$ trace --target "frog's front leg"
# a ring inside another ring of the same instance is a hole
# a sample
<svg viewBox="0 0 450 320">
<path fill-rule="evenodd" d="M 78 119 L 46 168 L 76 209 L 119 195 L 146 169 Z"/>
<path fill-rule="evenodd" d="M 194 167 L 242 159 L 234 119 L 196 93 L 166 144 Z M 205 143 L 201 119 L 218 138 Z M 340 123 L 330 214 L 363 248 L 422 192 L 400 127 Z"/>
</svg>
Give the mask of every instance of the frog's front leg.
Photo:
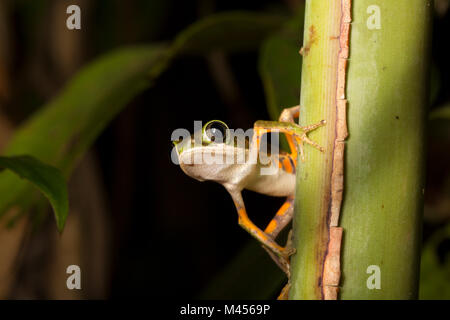
<svg viewBox="0 0 450 320">
<path fill-rule="evenodd" d="M 281 113 L 279 118 L 279 122 L 284 122 L 295 123 L 295 118 L 298 118 L 300 114 L 300 106 L 299 105 L 289 108 L 285 108 Z M 324 125 L 326 122 L 323 120 L 318 123 L 306 126 L 300 128 L 304 131 L 304 135 L 300 139 L 320 150 L 320 152 L 324 150 L 315 142 L 310 140 L 305 134 L 319 127 Z M 292 150 L 296 148 L 293 142 L 293 137 L 290 135 L 285 135 Z M 304 161 L 303 151 L 301 147 L 300 151 L 302 157 L 302 161 Z M 299 145 L 302 146 L 302 144 Z"/>
<path fill-rule="evenodd" d="M 309 144 L 322 152 L 325 150 L 315 142 L 311 140 L 307 137 L 307 133 L 314 130 L 319 127 L 323 126 L 327 123 L 324 119 L 319 122 L 311 125 L 301 127 L 293 122 L 257 121 L 254 126 L 254 134 L 251 148 L 253 152 L 259 152 L 261 141 L 264 134 L 272 132 L 279 132 L 284 133 L 288 142 L 291 152 L 290 156 L 296 167 L 297 155 L 299 150 L 302 161 L 305 161 L 303 145 L 305 143 Z"/>
</svg>

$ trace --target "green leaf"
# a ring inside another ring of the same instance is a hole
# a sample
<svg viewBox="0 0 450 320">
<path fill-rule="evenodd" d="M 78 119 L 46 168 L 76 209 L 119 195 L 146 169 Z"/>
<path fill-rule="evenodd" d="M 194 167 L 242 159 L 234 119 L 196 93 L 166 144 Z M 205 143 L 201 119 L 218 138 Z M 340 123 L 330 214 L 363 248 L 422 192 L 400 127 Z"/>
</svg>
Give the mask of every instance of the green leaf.
<svg viewBox="0 0 450 320">
<path fill-rule="evenodd" d="M 420 299 L 435 299 L 450 300 L 450 252 L 448 246 L 450 242 L 450 224 L 437 231 L 427 242 L 424 247 L 422 252 L 419 294 Z M 438 249 L 441 244 L 447 245 L 446 252 L 443 252 L 443 256 L 439 260 Z"/>
<path fill-rule="evenodd" d="M 181 53 L 188 54 L 204 54 L 214 50 L 223 50 L 229 52 L 253 50 L 258 47 L 268 34 L 278 30 L 286 20 L 286 17 L 278 15 L 270 14 L 247 12 L 229 12 L 209 16 L 189 27 L 178 36 L 174 44 L 174 50 Z"/>
<path fill-rule="evenodd" d="M 109 123 L 136 96 L 151 85 L 158 75 L 166 69 L 172 58 L 180 54 L 189 53 L 206 53 L 212 50 L 221 49 L 230 51 L 256 49 L 262 39 L 278 28 L 283 20 L 280 16 L 239 12 L 214 15 L 196 23 L 180 33 L 172 46 L 160 44 L 130 47 L 117 50 L 103 56 L 83 68 L 66 86 L 57 97 L 29 118 L 17 131 L 4 153 L 9 156 L 28 154 L 59 168 L 68 177 L 77 162 Z M 26 182 L 16 179 L 11 172 L 1 172 L 0 177 L 0 217 L 11 205 L 18 204 L 22 209 L 26 209 L 26 200 L 30 198 L 31 187 Z"/>
<path fill-rule="evenodd" d="M 436 64 L 432 62 L 431 64 L 430 77 L 430 85 L 429 83 L 430 88 L 430 92 L 429 97 L 430 105 L 433 105 L 437 99 L 441 88 L 440 74 L 440 70 Z"/>
<path fill-rule="evenodd" d="M 299 35 L 303 34 L 303 28 L 304 6 L 299 11 L 295 18 L 291 20 L 278 32 L 265 40 L 260 50 L 259 67 L 259 71 L 264 87 L 269 115 L 273 120 L 277 120 L 281 111 L 287 107 L 298 105 L 300 98 L 301 71 L 302 59 L 299 51 L 302 45 L 302 40 Z"/>
<path fill-rule="evenodd" d="M 20 177 L 29 181 L 36 187 L 46 196 L 53 208 L 58 230 L 62 232 L 65 224 L 68 212 L 68 194 L 65 180 L 61 172 L 56 168 L 48 165 L 30 156 L 17 156 L 15 157 L 0 157 L 0 168 L 10 170 Z"/>
<path fill-rule="evenodd" d="M 450 138 L 450 127 L 449 123 L 450 117 L 450 105 L 445 105 L 440 107 L 439 107 L 430 112 L 429 116 L 428 129 L 428 137 L 432 140 L 440 140 L 438 141 L 447 140 Z"/>
<path fill-rule="evenodd" d="M 150 81 L 163 69 L 167 59 L 167 46 L 145 46 L 118 50 L 90 64 L 77 74 L 54 100 L 35 114 L 18 129 L 5 151 L 6 156 L 27 154 L 60 168 L 67 177 L 76 163 L 110 121 L 115 117 L 132 98 L 149 86 Z M 31 191 L 30 186 L 25 182 L 17 179 L 9 172 L 1 172 L 0 177 L 0 216 L 13 204 L 22 204 L 20 200 L 28 198 Z"/>
<path fill-rule="evenodd" d="M 200 299 L 254 299 L 258 300 L 265 299 L 272 299 L 280 293 L 283 284 L 287 283 L 287 279 L 285 275 L 271 259 L 267 253 L 261 248 L 260 244 L 253 239 L 251 239 L 230 262 L 208 285 L 199 296 Z"/>
<path fill-rule="evenodd" d="M 450 120 L 450 105 L 445 105 L 445 106 L 438 108 L 434 110 L 430 113 L 429 119 L 432 120 Z"/>
</svg>

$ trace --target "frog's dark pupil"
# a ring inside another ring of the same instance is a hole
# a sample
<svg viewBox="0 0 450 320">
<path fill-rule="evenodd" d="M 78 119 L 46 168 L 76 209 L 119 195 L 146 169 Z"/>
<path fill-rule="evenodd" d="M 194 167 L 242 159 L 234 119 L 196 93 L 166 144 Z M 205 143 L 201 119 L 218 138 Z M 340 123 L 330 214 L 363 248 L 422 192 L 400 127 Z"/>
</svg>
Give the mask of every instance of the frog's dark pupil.
<svg viewBox="0 0 450 320">
<path fill-rule="evenodd" d="M 214 129 L 214 128 L 210 130 L 211 137 L 210 137 L 213 142 L 215 141 L 217 133 L 217 131 L 216 133 L 217 129 Z"/>
<path fill-rule="evenodd" d="M 226 129 L 222 124 L 218 123 L 212 123 L 213 124 L 210 124 L 208 130 L 207 128 L 207 133 L 209 137 L 212 142 L 216 142 L 216 140 L 223 140 L 218 142 L 223 142 L 226 133 Z"/>
</svg>

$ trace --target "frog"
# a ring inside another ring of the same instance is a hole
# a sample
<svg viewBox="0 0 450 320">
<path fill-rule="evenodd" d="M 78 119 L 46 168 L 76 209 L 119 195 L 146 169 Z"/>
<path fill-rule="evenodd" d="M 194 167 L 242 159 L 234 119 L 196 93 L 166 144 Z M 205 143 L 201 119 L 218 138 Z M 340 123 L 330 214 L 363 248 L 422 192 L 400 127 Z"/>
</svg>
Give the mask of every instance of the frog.
<svg viewBox="0 0 450 320">
<path fill-rule="evenodd" d="M 289 279 L 290 273 L 289 257 L 296 252 L 292 245 L 292 229 L 289 235 L 287 243 L 283 246 L 276 242 L 276 238 L 292 219 L 294 203 L 297 161 L 299 156 L 303 163 L 305 159 L 304 144 L 309 145 L 323 153 L 325 149 L 307 137 L 308 133 L 326 124 L 325 120 L 306 126 L 301 126 L 294 121 L 300 115 L 300 106 L 283 109 L 277 121 L 271 121 L 259 120 L 254 123 L 252 136 L 243 143 L 237 144 L 235 140 L 229 141 L 227 133 L 230 129 L 222 120 L 211 120 L 202 127 L 201 142 L 195 140 L 194 135 L 180 141 L 174 141 L 174 150 L 178 158 L 178 162 L 183 172 L 189 176 L 199 181 L 213 181 L 223 185 L 231 196 L 238 214 L 238 224 L 259 242 L 275 262 L 286 274 Z M 242 194 L 244 189 L 270 196 L 279 197 L 284 197 L 285 201 L 265 228 L 261 229 L 252 222 L 247 213 Z M 271 154 L 260 149 L 264 135 L 269 133 L 284 134 L 290 151 Z M 218 159 L 224 159 L 228 157 L 234 161 L 197 161 L 194 159 L 201 159 L 207 155 L 213 155 Z M 261 174 L 269 169 L 270 174 Z M 235 161 L 237 159 L 243 159 L 246 161 Z M 278 169 L 270 171 L 270 168 Z"/>
</svg>

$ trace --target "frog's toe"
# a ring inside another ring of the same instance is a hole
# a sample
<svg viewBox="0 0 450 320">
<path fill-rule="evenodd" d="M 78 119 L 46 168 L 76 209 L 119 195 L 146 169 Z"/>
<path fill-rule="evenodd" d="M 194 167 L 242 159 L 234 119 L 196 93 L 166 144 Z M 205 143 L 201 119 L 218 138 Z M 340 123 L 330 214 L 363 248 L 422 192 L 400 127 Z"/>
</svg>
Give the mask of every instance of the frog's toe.
<svg viewBox="0 0 450 320">
<path fill-rule="evenodd" d="M 287 259 L 289 259 L 289 257 L 296 253 L 296 248 L 292 247 L 285 247 L 282 253 L 284 258 Z"/>
</svg>

